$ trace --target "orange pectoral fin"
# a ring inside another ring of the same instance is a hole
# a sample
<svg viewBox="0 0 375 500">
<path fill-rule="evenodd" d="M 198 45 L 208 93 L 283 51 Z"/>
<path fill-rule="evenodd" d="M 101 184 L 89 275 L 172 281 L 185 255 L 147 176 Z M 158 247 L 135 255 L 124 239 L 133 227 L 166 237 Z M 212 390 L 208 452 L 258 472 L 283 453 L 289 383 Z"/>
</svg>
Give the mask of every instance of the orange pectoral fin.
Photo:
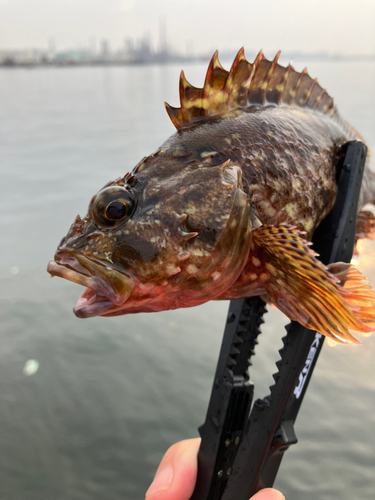
<svg viewBox="0 0 375 500">
<path fill-rule="evenodd" d="M 264 288 L 276 306 L 291 319 L 310 329 L 315 330 L 341 343 L 348 341 L 360 343 L 348 330 L 366 333 L 375 330 L 375 292 L 367 283 L 366 279 L 353 265 L 341 263 L 332 264 L 327 268 L 316 258 L 317 254 L 310 248 L 310 243 L 303 238 L 303 233 L 291 227 L 285 226 L 262 226 L 252 232 L 252 250 L 261 263 L 262 271 L 260 275 Z"/>
<path fill-rule="evenodd" d="M 367 238 L 372 240 L 375 239 L 375 216 L 371 211 L 363 210 L 358 213 L 357 218 L 356 235 L 357 239 L 363 238 Z"/>
</svg>

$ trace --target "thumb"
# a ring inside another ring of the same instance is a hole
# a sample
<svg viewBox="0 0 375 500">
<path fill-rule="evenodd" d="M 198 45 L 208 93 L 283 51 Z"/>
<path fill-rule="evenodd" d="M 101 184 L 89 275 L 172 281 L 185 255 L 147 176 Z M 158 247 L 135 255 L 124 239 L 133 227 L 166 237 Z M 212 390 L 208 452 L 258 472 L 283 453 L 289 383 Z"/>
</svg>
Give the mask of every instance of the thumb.
<svg viewBox="0 0 375 500">
<path fill-rule="evenodd" d="M 250 500 L 285 500 L 285 498 L 282 494 L 282 493 L 277 490 L 269 488 L 265 488 L 256 493 L 254 496 L 252 496 Z"/>
<path fill-rule="evenodd" d="M 158 468 L 153 481 L 146 494 L 146 500 L 189 500 L 194 490 L 197 476 L 197 455 L 201 439 L 197 438 L 183 441 L 175 444 L 168 449 L 161 462 Z M 285 497 L 278 491 L 270 488 L 266 488 L 256 493 L 250 500 L 285 500 Z"/>
<path fill-rule="evenodd" d="M 146 500 L 189 500 L 193 492 L 195 486 L 197 474 L 197 456 L 200 443 L 200 439 L 198 438 L 179 442 L 170 447 L 164 456 L 158 468 L 153 481 L 146 494 Z"/>
</svg>

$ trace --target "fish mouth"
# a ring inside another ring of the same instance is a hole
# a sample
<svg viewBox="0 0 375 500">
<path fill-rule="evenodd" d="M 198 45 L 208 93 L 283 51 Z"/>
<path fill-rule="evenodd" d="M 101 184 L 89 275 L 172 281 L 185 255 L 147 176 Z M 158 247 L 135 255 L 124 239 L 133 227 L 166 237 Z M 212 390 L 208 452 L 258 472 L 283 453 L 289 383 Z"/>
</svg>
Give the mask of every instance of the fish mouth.
<svg viewBox="0 0 375 500">
<path fill-rule="evenodd" d="M 47 271 L 53 276 L 58 276 L 86 287 L 79 297 L 73 311 L 77 317 L 82 318 L 94 317 L 102 314 L 113 308 L 117 308 L 125 303 L 132 293 L 135 287 L 135 283 L 133 279 L 118 271 L 81 255 L 74 255 L 69 252 L 61 251 L 56 254 L 55 259 L 48 262 Z"/>
</svg>

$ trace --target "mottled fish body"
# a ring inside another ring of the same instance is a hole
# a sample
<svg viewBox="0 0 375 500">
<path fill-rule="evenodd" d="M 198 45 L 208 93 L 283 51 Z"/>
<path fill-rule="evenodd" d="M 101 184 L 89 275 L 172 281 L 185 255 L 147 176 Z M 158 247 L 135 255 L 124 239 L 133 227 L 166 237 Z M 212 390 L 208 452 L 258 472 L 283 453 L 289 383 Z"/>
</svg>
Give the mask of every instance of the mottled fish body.
<svg viewBox="0 0 375 500">
<path fill-rule="evenodd" d="M 131 173 L 108 184 L 91 201 L 88 214 L 83 220 L 78 216 L 48 267 L 49 272 L 87 286 L 76 304 L 75 312 L 78 317 L 109 316 L 134 312 L 149 312 L 197 305 L 213 299 L 227 299 L 262 294 L 291 318 L 336 340 L 355 340 L 349 330 L 367 332 L 375 329 L 375 294 L 361 274 L 353 266 L 337 263 L 326 268 L 309 247 L 313 232 L 333 206 L 337 194 L 336 167 L 342 145 L 349 140 L 362 138 L 339 114 L 330 96 L 305 71 L 298 73 L 290 66 L 283 68 L 275 60 L 267 61 L 261 52 L 252 65 L 240 50 L 229 73 L 222 68 L 215 53 L 209 67 L 203 89 L 192 88 L 182 73 L 180 81 L 181 108 L 165 107 L 178 131 L 152 155 L 142 160 Z M 375 200 L 375 176 L 367 167 L 360 198 L 360 208 Z M 360 211 L 358 237 L 372 237 L 375 232 L 375 220 L 371 211 Z"/>
</svg>

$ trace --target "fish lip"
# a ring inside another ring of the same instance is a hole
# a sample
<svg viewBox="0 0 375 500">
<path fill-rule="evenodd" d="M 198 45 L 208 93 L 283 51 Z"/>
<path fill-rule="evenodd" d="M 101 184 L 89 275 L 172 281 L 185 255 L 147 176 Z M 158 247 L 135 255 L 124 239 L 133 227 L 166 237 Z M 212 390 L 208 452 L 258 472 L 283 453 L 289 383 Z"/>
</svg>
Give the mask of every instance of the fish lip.
<svg viewBox="0 0 375 500">
<path fill-rule="evenodd" d="M 134 289 L 135 284 L 133 279 L 118 271 L 112 268 L 110 272 L 122 286 L 115 286 L 110 279 L 106 280 L 93 274 L 95 273 L 102 273 L 104 277 L 108 268 L 86 257 L 73 255 L 67 252 L 58 252 L 53 260 L 48 263 L 47 270 L 52 276 L 58 276 L 86 287 L 79 297 L 73 311 L 77 317 L 85 318 L 99 315 L 111 308 L 121 306 L 127 301 Z"/>
<path fill-rule="evenodd" d="M 106 300 L 104 296 L 98 296 L 95 291 L 89 288 L 86 288 L 77 299 L 77 303 L 73 309 L 74 314 L 79 318 L 87 318 L 96 316 L 100 315 L 114 306 L 114 303 L 109 300 Z"/>
</svg>

